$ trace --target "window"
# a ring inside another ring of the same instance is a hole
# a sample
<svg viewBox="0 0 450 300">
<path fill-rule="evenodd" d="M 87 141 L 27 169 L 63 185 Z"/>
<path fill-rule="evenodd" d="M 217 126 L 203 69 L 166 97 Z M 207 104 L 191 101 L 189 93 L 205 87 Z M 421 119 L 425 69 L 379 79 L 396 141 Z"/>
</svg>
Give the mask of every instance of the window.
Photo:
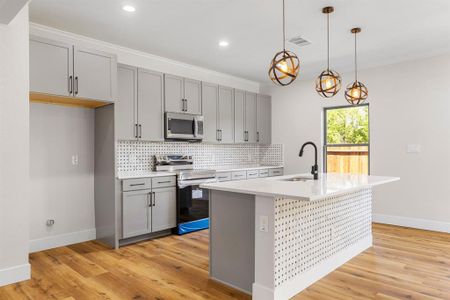
<svg viewBox="0 0 450 300">
<path fill-rule="evenodd" d="M 369 104 L 365 104 L 357 106 L 347 106 L 324 108 L 324 166 L 327 173 L 340 173 L 369 174 L 370 169 L 369 156 Z"/>
</svg>

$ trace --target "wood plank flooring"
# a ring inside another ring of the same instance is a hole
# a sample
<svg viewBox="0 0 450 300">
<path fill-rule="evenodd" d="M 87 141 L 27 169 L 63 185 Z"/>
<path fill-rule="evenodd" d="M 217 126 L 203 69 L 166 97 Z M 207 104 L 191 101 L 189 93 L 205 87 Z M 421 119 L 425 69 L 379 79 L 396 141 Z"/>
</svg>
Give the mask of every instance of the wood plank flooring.
<svg viewBox="0 0 450 300">
<path fill-rule="evenodd" d="M 31 254 L 32 280 L 0 288 L 0 300 L 19 299 L 63 299 L 67 300 L 92 299 L 251 299 L 248 295 L 208 279 L 208 231 L 202 231 L 183 236 L 172 236 L 128 246 L 117 250 L 111 250 L 96 242 L 88 242 Z M 378 224 L 374 224 L 374 246 L 324 278 L 293 298 L 297 300 L 311 299 L 324 300 L 372 299 L 450 299 L 450 234 L 432 232 Z"/>
</svg>

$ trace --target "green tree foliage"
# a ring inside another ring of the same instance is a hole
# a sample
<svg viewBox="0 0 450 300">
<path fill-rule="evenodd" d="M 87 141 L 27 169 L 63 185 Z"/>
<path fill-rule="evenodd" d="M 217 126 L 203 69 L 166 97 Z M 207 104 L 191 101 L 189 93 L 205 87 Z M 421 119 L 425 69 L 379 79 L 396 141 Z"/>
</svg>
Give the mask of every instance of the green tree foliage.
<svg viewBox="0 0 450 300">
<path fill-rule="evenodd" d="M 369 143 L 369 129 L 368 106 L 361 106 L 357 107 L 352 107 L 328 110 L 326 111 L 327 131 L 327 144 L 360 144 Z"/>
</svg>

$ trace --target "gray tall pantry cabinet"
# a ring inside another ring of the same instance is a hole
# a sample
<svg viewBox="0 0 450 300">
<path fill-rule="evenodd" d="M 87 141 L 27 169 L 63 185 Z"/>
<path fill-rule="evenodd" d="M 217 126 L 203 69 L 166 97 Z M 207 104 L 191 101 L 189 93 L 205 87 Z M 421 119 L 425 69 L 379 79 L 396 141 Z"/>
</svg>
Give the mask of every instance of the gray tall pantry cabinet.
<svg viewBox="0 0 450 300">
<path fill-rule="evenodd" d="M 129 140 L 138 139 L 152 141 L 164 141 L 163 126 L 163 95 L 164 78 L 162 73 L 146 70 L 124 65 L 118 65 L 118 84 L 119 96 L 116 105 L 117 112 L 116 115 L 117 130 L 116 135 L 116 140 Z"/>
</svg>

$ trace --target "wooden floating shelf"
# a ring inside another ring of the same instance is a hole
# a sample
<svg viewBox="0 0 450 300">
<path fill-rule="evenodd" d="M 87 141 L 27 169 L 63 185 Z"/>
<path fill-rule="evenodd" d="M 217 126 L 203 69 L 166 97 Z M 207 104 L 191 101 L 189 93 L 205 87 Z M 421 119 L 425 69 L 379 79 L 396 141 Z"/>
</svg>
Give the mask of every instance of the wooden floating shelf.
<svg viewBox="0 0 450 300">
<path fill-rule="evenodd" d="M 69 97 L 62 96 L 58 96 L 47 94 L 42 93 L 30 92 L 29 100 L 34 103 L 38 103 L 67 106 L 76 107 L 95 108 L 107 105 L 112 104 L 112 103 L 93 100 L 84 99 Z"/>
</svg>

